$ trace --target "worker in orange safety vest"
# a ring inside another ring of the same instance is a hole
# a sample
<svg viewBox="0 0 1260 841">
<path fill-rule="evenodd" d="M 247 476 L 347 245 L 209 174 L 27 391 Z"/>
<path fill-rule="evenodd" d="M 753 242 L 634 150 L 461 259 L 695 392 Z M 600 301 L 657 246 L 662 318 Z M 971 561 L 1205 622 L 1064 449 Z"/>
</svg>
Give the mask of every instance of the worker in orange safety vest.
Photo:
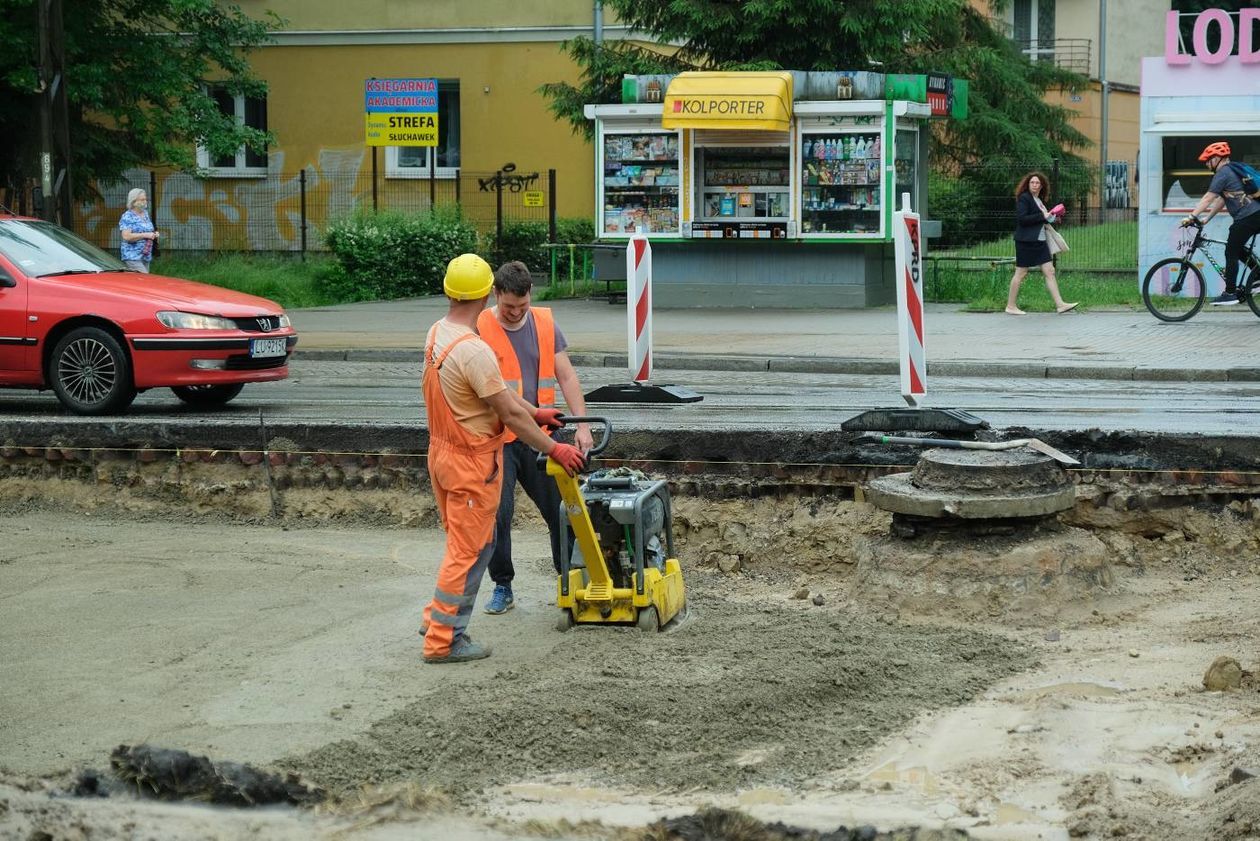
<svg viewBox="0 0 1260 841">
<path fill-rule="evenodd" d="M 572 475 L 584 466 L 585 459 L 578 447 L 556 442 L 540 428 L 558 429 L 562 424 L 555 409 L 535 409 L 504 383 L 494 354 L 475 332 L 478 315 L 485 309 L 494 279 L 489 265 L 477 255 L 462 254 L 449 262 L 443 285 L 449 301 L 448 315 L 433 325 L 426 338 L 423 371 L 423 390 L 429 430 L 428 471 L 446 536 L 445 552 L 439 567 L 434 597 L 423 611 L 424 661 L 431 663 L 459 663 L 488 657 L 490 649 L 471 640 L 466 631 L 476 596 L 494 545 L 495 522 L 503 475 L 501 460 L 505 425 L 523 441 L 553 459 Z"/>
<path fill-rule="evenodd" d="M 496 272 L 493 288 L 497 305 L 480 313 L 477 331 L 494 352 L 507 387 L 540 409 L 555 408 L 558 385 L 570 413 L 581 417 L 586 411 L 580 381 L 565 350 L 567 343 L 549 308 L 531 305 L 532 278 L 526 265 L 518 260 L 503 264 Z M 512 583 L 514 578 L 511 531 L 518 482 L 537 507 L 549 530 L 553 566 L 559 574 L 562 526 L 558 485 L 537 462 L 532 450 L 508 431 L 502 456 L 504 476 L 496 524 L 495 546 L 488 570 L 496 588 L 484 609 L 489 614 L 504 614 L 515 605 Z M 574 445 L 584 453 L 594 447 L 589 425 L 579 423 L 575 428 Z"/>
</svg>

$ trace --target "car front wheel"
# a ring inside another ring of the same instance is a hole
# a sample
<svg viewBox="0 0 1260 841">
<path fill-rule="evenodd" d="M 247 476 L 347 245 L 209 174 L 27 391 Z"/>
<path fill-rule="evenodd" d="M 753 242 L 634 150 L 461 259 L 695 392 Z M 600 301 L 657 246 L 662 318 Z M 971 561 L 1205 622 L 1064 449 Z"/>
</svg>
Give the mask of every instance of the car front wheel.
<svg viewBox="0 0 1260 841">
<path fill-rule="evenodd" d="M 108 332 L 98 327 L 84 326 L 72 330 L 54 346 L 49 365 L 49 380 L 59 400 L 72 412 L 83 415 L 101 415 L 119 412 L 129 406 L 136 396 L 130 361 L 119 342 Z"/>
<path fill-rule="evenodd" d="M 232 384 L 214 385 L 210 384 L 190 386 L 172 387 L 172 391 L 176 397 L 190 406 L 206 408 L 224 405 L 236 397 L 242 391 L 244 384 Z"/>
</svg>

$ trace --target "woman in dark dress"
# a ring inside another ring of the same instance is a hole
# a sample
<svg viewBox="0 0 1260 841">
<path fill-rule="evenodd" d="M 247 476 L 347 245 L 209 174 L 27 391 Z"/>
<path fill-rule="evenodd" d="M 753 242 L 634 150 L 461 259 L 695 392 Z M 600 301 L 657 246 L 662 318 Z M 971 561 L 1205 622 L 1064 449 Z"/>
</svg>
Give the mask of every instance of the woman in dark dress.
<svg viewBox="0 0 1260 841">
<path fill-rule="evenodd" d="M 1046 226 L 1059 220 L 1045 208 L 1042 197 L 1049 194 L 1048 179 L 1040 172 L 1030 172 L 1021 179 L 1015 192 L 1017 199 L 1017 227 L 1014 235 L 1016 256 L 1016 270 L 1011 280 L 1005 312 L 1014 315 L 1026 315 L 1017 305 L 1017 298 L 1020 287 L 1030 268 L 1040 267 L 1044 276 L 1046 285 L 1058 313 L 1066 313 L 1079 305 L 1065 302 L 1060 295 L 1047 241 Z"/>
</svg>

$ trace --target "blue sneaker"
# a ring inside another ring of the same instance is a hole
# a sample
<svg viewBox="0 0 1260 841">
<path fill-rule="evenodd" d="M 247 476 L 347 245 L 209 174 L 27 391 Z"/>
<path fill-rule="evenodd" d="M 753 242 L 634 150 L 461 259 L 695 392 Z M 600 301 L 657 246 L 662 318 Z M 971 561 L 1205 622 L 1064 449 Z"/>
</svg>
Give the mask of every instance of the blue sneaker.
<svg viewBox="0 0 1260 841">
<path fill-rule="evenodd" d="M 514 599 L 512 589 L 510 585 L 496 585 L 491 598 L 484 608 L 484 612 L 488 614 L 496 615 L 505 613 L 514 607 Z"/>
</svg>

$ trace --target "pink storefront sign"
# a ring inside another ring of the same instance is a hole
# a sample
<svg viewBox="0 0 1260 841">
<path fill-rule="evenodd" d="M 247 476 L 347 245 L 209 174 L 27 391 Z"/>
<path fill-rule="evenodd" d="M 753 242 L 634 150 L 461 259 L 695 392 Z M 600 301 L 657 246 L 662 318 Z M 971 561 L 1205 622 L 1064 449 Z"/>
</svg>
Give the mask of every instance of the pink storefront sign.
<svg viewBox="0 0 1260 841">
<path fill-rule="evenodd" d="M 1260 8 L 1244 8 L 1239 11 L 1237 26 L 1230 13 L 1222 9 L 1209 9 L 1199 13 L 1194 22 L 1192 38 L 1192 53 L 1181 52 L 1179 12 L 1169 11 L 1166 15 L 1165 50 L 1165 63 L 1171 66 L 1184 66 L 1200 63 L 1210 65 L 1226 64 L 1232 58 L 1236 41 L 1238 47 L 1236 60 L 1243 64 L 1260 64 L 1260 44 L 1254 42 L 1252 37 L 1256 23 L 1260 21 Z M 1220 35 L 1216 51 L 1208 50 L 1208 36 L 1214 29 Z"/>
</svg>

